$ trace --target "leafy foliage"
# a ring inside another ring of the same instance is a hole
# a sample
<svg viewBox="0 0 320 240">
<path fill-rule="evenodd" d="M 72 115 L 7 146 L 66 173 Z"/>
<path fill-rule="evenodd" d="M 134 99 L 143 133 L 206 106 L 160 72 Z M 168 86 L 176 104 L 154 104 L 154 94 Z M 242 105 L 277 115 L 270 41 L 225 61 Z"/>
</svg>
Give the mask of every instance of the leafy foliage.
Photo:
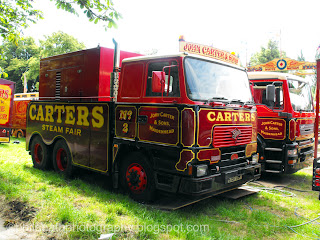
<svg viewBox="0 0 320 240">
<path fill-rule="evenodd" d="M 42 19 L 42 12 L 38 10 L 34 10 L 30 0 L 0 0 L 0 33 L 2 38 L 14 42 L 17 44 L 18 37 L 19 39 L 21 29 L 29 26 L 29 23 L 35 23 L 38 19 Z"/>
<path fill-rule="evenodd" d="M 105 28 L 107 29 L 108 28 L 117 27 L 115 20 L 119 20 L 121 17 L 120 13 L 116 11 L 113 7 L 113 5 L 112 1 L 108 0 L 75 0 L 71 1 L 61 0 L 50 0 L 56 2 L 56 5 L 58 9 L 62 9 L 68 12 L 78 15 L 78 13 L 74 7 L 74 5 L 78 5 L 83 12 L 91 22 L 97 23 L 101 21 L 106 23 Z"/>
<path fill-rule="evenodd" d="M 40 40 L 41 52 L 41 56 L 42 58 L 66 53 L 75 51 L 86 48 L 84 47 L 86 46 L 82 43 L 78 42 L 79 41 L 72 36 L 67 34 L 60 31 L 55 33 L 54 33 L 50 36 L 45 36 L 45 40 Z"/>
<path fill-rule="evenodd" d="M 28 65 L 28 60 L 32 58 L 40 58 L 40 48 L 36 44 L 33 38 L 29 37 L 22 40 L 21 39 L 18 46 L 12 42 L 8 40 L 4 42 L 4 43 L 0 48 L 3 53 L 3 58 L 0 62 L 0 66 L 9 76 L 3 76 L 10 80 L 16 82 L 16 92 L 22 92 L 23 90 L 22 78 L 24 73 L 28 70 L 29 66 Z"/>
<path fill-rule="evenodd" d="M 281 58 L 279 57 L 285 58 L 286 57 L 286 53 L 282 51 L 281 57 L 280 54 L 280 52 L 277 45 L 277 41 L 275 41 L 269 40 L 267 48 L 263 47 L 261 47 L 261 51 L 256 53 L 251 57 L 250 61 L 250 65 L 253 66 L 261 64 L 266 63 L 276 58 Z"/>
<path fill-rule="evenodd" d="M 16 44 L 20 38 L 21 29 L 28 27 L 30 23 L 36 23 L 38 20 L 43 18 L 43 14 L 40 10 L 34 9 L 32 4 L 33 0 L 0 0 L 0 35 L 2 39 L 11 41 Z M 113 7 L 112 1 L 108 0 L 49 0 L 55 2 L 57 8 L 73 14 L 79 15 L 78 11 L 82 11 L 88 17 L 89 21 L 96 23 L 101 22 L 105 22 L 104 29 L 115 27 L 117 27 L 116 22 L 122 16 Z M 80 10 L 76 11 L 76 7 L 80 7 Z"/>
</svg>

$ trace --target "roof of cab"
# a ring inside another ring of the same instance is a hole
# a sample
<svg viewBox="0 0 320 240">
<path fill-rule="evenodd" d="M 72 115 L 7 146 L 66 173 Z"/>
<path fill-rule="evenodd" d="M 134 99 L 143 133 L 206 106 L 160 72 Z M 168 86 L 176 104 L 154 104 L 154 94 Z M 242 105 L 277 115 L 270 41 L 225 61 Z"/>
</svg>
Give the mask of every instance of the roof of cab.
<svg viewBox="0 0 320 240">
<path fill-rule="evenodd" d="M 250 80 L 257 79 L 275 79 L 286 80 L 290 79 L 297 80 L 304 82 L 308 82 L 305 79 L 295 75 L 287 73 L 275 72 L 248 72 L 248 77 Z"/>
<path fill-rule="evenodd" d="M 204 60 L 208 61 L 215 62 L 233 67 L 240 68 L 238 69 L 245 70 L 243 67 L 233 64 L 216 59 L 195 54 L 190 54 L 185 52 L 181 52 L 181 53 L 165 55 L 154 55 L 144 56 L 134 57 L 123 59 L 122 63 L 132 62 L 141 61 L 145 61 L 157 59 L 173 58 L 178 57 L 186 57 L 188 56 Z"/>
</svg>

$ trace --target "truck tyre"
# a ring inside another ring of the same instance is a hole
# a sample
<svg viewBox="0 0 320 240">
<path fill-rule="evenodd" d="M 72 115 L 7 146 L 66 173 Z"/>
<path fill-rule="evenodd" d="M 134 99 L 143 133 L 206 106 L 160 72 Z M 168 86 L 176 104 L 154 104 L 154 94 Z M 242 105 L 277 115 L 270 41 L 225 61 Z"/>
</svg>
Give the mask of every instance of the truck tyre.
<svg viewBox="0 0 320 240">
<path fill-rule="evenodd" d="M 142 154 L 138 152 L 134 152 L 127 156 L 122 163 L 120 173 L 120 183 L 123 189 L 135 200 L 141 202 L 150 202 L 154 200 L 156 191 L 155 184 L 154 171 L 147 162 L 146 157 Z"/>
<path fill-rule="evenodd" d="M 73 170 L 71 154 L 68 146 L 64 140 L 58 140 L 54 146 L 53 151 L 53 166 L 55 171 L 64 175 L 67 177 L 71 177 L 72 175 Z"/>
<path fill-rule="evenodd" d="M 40 136 L 37 136 L 32 140 L 30 149 L 34 168 L 45 170 L 49 169 L 51 166 L 51 155 L 49 151 L 49 147 L 46 145 L 45 145 Z"/>
</svg>

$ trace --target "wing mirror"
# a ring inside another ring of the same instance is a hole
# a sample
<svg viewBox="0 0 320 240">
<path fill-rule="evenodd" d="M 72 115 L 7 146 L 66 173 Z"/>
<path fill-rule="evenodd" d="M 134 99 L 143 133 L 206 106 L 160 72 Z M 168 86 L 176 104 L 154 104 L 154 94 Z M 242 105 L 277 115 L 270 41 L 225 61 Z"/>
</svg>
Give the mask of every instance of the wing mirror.
<svg viewBox="0 0 320 240">
<path fill-rule="evenodd" d="M 266 90 L 266 100 L 273 105 L 274 105 L 275 101 L 275 85 L 271 84 L 273 85 L 267 85 Z"/>
<path fill-rule="evenodd" d="M 152 92 L 157 93 L 162 93 L 164 89 L 164 85 L 165 73 L 162 71 L 153 71 L 152 74 Z"/>
</svg>

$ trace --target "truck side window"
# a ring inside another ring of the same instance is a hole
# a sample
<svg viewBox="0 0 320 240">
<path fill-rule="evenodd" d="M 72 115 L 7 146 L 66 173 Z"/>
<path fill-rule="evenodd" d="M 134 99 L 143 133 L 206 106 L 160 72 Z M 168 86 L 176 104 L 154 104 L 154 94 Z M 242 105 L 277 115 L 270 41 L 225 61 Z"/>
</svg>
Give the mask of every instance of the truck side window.
<svg viewBox="0 0 320 240">
<path fill-rule="evenodd" d="M 262 82 L 258 83 L 253 83 L 255 84 L 253 87 L 254 91 L 253 95 L 255 103 L 257 104 L 261 104 L 265 105 L 270 108 L 272 108 L 272 106 L 266 101 L 266 87 L 268 84 L 272 84 L 272 82 Z M 275 109 L 283 109 L 283 91 L 282 86 L 276 86 L 275 93 L 275 104 L 273 107 Z"/>
<path fill-rule="evenodd" d="M 165 73 L 165 87 L 163 95 L 165 97 L 180 97 L 179 82 L 178 67 L 172 67 L 168 68 L 168 66 L 177 65 L 177 61 L 167 61 L 165 62 L 153 62 L 148 65 L 148 72 L 147 81 L 146 96 L 161 96 L 161 93 L 158 93 L 152 92 L 152 86 L 151 82 L 152 80 L 152 72 L 155 71 L 162 71 L 165 66 L 166 68 L 164 69 Z"/>
</svg>

